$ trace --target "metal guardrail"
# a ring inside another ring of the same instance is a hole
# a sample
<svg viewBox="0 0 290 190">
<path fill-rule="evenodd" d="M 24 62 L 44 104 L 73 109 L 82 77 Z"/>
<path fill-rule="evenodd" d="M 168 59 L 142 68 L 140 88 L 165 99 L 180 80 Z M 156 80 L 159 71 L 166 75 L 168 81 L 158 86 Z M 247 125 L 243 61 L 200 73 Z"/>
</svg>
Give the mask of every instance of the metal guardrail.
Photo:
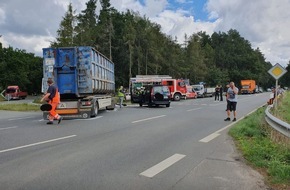
<svg viewBox="0 0 290 190">
<path fill-rule="evenodd" d="M 265 112 L 266 116 L 265 118 L 267 122 L 270 126 L 276 130 L 289 138 L 290 138 L 290 124 L 287 123 L 273 116 L 269 111 L 273 106 L 269 105 L 271 106 L 268 106 Z"/>
</svg>

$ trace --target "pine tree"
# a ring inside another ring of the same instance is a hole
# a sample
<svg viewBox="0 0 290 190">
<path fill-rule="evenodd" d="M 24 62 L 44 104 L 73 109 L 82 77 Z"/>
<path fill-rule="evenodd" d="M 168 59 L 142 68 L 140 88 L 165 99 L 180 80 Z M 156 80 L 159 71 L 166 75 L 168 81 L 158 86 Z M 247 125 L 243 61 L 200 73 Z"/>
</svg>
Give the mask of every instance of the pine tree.
<svg viewBox="0 0 290 190">
<path fill-rule="evenodd" d="M 68 9 L 60 24 L 60 28 L 57 31 L 57 37 L 55 42 L 51 43 L 51 46 L 54 47 L 59 47 L 74 46 L 74 36 L 75 34 L 74 29 L 76 21 L 75 10 L 73 11 L 72 3 L 71 2 L 68 6 Z"/>
<path fill-rule="evenodd" d="M 97 31 L 98 35 L 96 39 L 96 45 L 99 50 L 105 55 L 108 56 L 112 61 L 112 42 L 114 34 L 114 27 L 112 21 L 112 13 L 116 11 L 116 10 L 111 7 L 110 0 L 101 0 L 100 2 L 102 7 L 98 20 Z"/>
<path fill-rule="evenodd" d="M 97 0 L 89 0 L 86 4 L 86 9 L 82 11 L 81 12 L 77 17 L 77 21 L 78 21 L 77 25 L 75 28 L 76 36 L 75 34 L 74 44 L 78 45 L 79 46 L 95 46 L 95 41 L 97 36 L 97 32 L 96 28 L 97 24 L 97 16 L 96 14 Z"/>
</svg>

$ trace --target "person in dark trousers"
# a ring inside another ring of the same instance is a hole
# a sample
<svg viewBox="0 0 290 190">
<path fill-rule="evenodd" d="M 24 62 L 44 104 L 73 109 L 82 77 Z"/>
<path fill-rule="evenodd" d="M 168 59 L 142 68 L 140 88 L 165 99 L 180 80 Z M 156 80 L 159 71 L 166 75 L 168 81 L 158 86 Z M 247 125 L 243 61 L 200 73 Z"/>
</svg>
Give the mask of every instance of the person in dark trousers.
<svg viewBox="0 0 290 190">
<path fill-rule="evenodd" d="M 215 101 L 219 101 L 220 91 L 219 93 L 220 87 L 217 85 L 215 89 Z"/>
<path fill-rule="evenodd" d="M 236 114 L 237 98 L 239 90 L 237 87 L 236 88 L 234 82 L 230 82 L 230 87 L 228 88 L 227 95 L 227 102 L 228 100 L 227 109 L 227 115 L 228 117 L 223 121 L 230 121 L 230 112 L 233 112 L 233 115 L 234 117 L 232 121 L 235 122 L 236 120 Z"/>
<path fill-rule="evenodd" d="M 49 86 L 47 91 L 45 95 L 44 95 L 40 101 L 43 102 L 44 100 L 48 102 L 52 107 L 52 108 L 49 112 L 49 118 L 48 116 L 49 122 L 48 120 L 47 124 L 53 124 L 54 119 L 56 119 L 58 120 L 58 124 L 62 121 L 62 117 L 58 114 L 56 112 L 56 108 L 57 106 L 60 102 L 60 98 L 58 90 L 59 89 L 55 86 L 52 78 L 48 78 L 47 82 L 48 86 Z"/>
<path fill-rule="evenodd" d="M 224 90 L 225 94 L 225 97 L 227 97 L 227 93 L 229 86 L 229 84 L 227 84 Z M 227 99 L 227 103 L 225 111 L 227 111 L 227 106 L 228 108 L 229 101 Z"/>
<path fill-rule="evenodd" d="M 224 86 L 220 85 L 220 90 L 219 88 L 220 96 L 220 101 L 223 101 L 223 87 Z"/>
</svg>

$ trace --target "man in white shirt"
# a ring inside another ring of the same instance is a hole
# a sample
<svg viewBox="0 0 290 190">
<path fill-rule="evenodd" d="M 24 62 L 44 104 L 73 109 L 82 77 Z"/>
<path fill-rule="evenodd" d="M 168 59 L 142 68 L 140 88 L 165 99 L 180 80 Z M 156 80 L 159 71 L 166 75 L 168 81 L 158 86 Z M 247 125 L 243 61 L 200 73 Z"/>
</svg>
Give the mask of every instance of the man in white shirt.
<svg viewBox="0 0 290 190">
<path fill-rule="evenodd" d="M 224 120 L 226 121 L 230 121 L 230 113 L 232 110 L 234 118 L 232 121 L 234 121 L 232 122 L 236 121 L 236 114 L 237 98 L 239 90 L 235 85 L 234 82 L 230 82 L 230 87 L 228 88 L 227 95 L 226 100 L 227 98 L 227 115 L 228 117 Z"/>
</svg>

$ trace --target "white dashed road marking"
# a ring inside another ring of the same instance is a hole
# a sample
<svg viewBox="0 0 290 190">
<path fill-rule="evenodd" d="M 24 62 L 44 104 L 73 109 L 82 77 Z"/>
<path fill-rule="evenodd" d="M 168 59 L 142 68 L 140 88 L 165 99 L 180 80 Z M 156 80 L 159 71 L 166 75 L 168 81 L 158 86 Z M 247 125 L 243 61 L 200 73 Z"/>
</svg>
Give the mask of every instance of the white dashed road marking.
<svg viewBox="0 0 290 190">
<path fill-rule="evenodd" d="M 189 112 L 191 111 L 195 111 L 203 108 L 195 108 L 193 109 L 186 110 Z"/>
<path fill-rule="evenodd" d="M 171 166 L 175 163 L 179 161 L 185 157 L 187 155 L 178 154 L 174 154 L 174 155 L 168 158 L 156 165 L 152 167 L 141 173 L 139 174 L 141 175 L 150 178 L 154 177 L 154 176 Z"/>
<path fill-rule="evenodd" d="M 69 136 L 58 138 L 45 141 L 35 143 L 22 146 L 17 147 L 4 150 L 0 150 L 0 153 L 8 152 L 11 151 L 25 148 L 39 145 L 48 143 L 52 142 L 66 139 L 74 137 L 76 137 L 76 135 L 73 135 Z"/>
<path fill-rule="evenodd" d="M 151 120 L 163 117 L 167 116 L 165 115 L 159 115 L 161 116 L 152 117 L 144 119 L 134 121 L 131 123 L 138 123 L 139 122 Z"/>
<path fill-rule="evenodd" d="M 12 126 L 14 127 L 1 128 L 0 129 L 0 130 L 4 130 L 8 129 L 19 128 L 16 126 Z"/>
<path fill-rule="evenodd" d="M 200 140 L 199 142 L 203 142 L 206 143 L 212 140 L 220 135 L 221 134 L 215 133 L 211 133 L 213 134 L 209 135 L 206 137 Z"/>
<path fill-rule="evenodd" d="M 19 120 L 24 119 L 34 118 L 32 117 L 21 117 L 23 118 L 19 118 L 9 119 L 9 121 Z"/>
</svg>

